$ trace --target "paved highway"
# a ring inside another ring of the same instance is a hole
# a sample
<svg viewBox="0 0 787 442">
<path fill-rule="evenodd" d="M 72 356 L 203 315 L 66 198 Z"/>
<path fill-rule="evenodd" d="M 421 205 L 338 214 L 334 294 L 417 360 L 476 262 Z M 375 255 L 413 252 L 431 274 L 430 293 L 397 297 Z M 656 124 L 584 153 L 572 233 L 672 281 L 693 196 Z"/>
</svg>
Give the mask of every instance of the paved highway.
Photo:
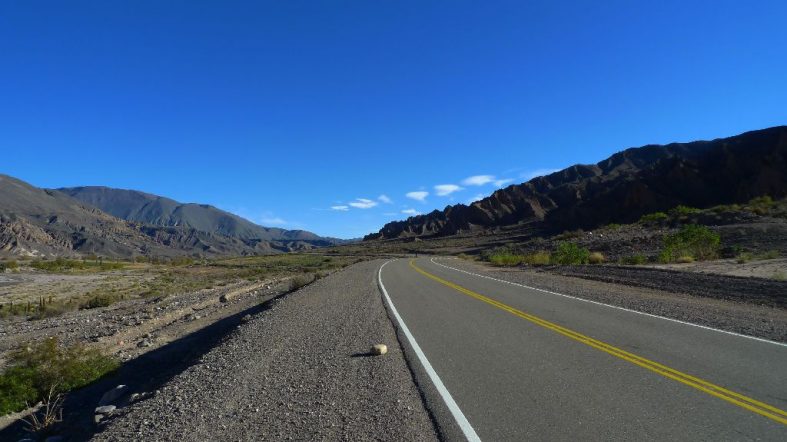
<svg viewBox="0 0 787 442">
<path fill-rule="evenodd" d="M 422 258 L 394 260 L 385 264 L 377 275 L 389 309 L 396 320 L 421 386 L 429 382 L 427 398 L 439 424 L 446 429 L 444 437 L 489 440 L 787 440 L 787 346 L 681 323 L 495 280 L 450 268 L 452 260 Z"/>
</svg>

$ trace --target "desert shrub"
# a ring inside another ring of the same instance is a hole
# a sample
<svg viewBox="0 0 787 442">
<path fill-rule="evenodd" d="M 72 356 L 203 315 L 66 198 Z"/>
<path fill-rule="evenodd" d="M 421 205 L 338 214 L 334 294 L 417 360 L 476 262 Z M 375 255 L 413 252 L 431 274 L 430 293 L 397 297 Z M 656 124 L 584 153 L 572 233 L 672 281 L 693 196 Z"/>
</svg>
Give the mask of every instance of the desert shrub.
<svg viewBox="0 0 787 442">
<path fill-rule="evenodd" d="M 771 197 L 766 195 L 767 196 L 762 196 L 751 199 L 748 203 L 748 206 L 751 211 L 759 215 L 763 215 L 769 212 L 773 207 L 775 203 Z"/>
<path fill-rule="evenodd" d="M 115 370 L 118 366 L 117 361 L 98 352 L 79 346 L 64 347 L 59 345 L 55 338 L 50 338 L 15 351 L 9 355 L 9 366 L 0 376 L 0 415 L 20 411 L 26 407 L 46 398 L 50 392 L 63 393 L 86 385 Z"/>
<path fill-rule="evenodd" d="M 537 266 L 542 265 L 546 265 L 550 264 L 551 260 L 551 254 L 547 251 L 540 251 L 523 256 L 523 262 L 527 264 Z"/>
<path fill-rule="evenodd" d="M 711 211 L 717 213 L 735 213 L 741 211 L 741 206 L 737 204 L 731 204 L 727 205 L 721 205 L 715 206 L 709 209 Z"/>
<path fill-rule="evenodd" d="M 720 243 L 720 236 L 705 226 L 693 225 L 687 225 L 682 227 L 679 232 L 665 236 L 664 241 L 664 248 L 659 256 L 659 260 L 665 263 L 674 262 L 682 257 L 691 257 L 698 260 L 703 260 L 712 259 L 717 257 Z"/>
<path fill-rule="evenodd" d="M 0 272 L 2 272 L 6 270 L 6 269 L 10 270 L 14 270 L 18 268 L 18 264 L 17 261 L 13 260 L 9 260 L 9 261 L 0 262 Z"/>
<path fill-rule="evenodd" d="M 590 253 L 588 249 L 581 247 L 574 243 L 568 242 L 562 242 L 558 244 L 556 251 L 551 255 L 551 262 L 557 264 L 565 265 L 584 264 L 588 263 Z"/>
<path fill-rule="evenodd" d="M 779 281 L 783 281 L 787 280 L 787 272 L 781 271 L 777 271 L 772 275 L 772 279 Z"/>
<path fill-rule="evenodd" d="M 646 256 L 641 254 L 632 255 L 620 258 L 619 261 L 621 264 L 632 265 L 641 265 L 646 264 L 648 260 Z"/>
<path fill-rule="evenodd" d="M 613 231 L 618 230 L 622 228 L 622 225 L 617 223 L 611 223 L 606 226 L 607 229 Z"/>
<path fill-rule="evenodd" d="M 599 252 L 591 252 L 588 258 L 588 262 L 591 264 L 600 264 L 604 263 L 606 259 L 605 258 L 603 254 Z"/>
<path fill-rule="evenodd" d="M 299 275 L 294 277 L 290 280 L 290 290 L 292 291 L 297 290 L 309 284 L 315 280 L 314 276 Z"/>
<path fill-rule="evenodd" d="M 91 309 L 95 308 L 108 307 L 118 300 L 114 296 L 110 295 L 102 294 L 98 294 L 100 295 L 95 295 L 89 298 L 82 306 L 83 309 Z"/>
<path fill-rule="evenodd" d="M 642 216 L 639 221 L 640 224 L 658 224 L 668 221 L 669 217 L 666 213 L 662 212 L 654 212 L 656 213 L 647 214 Z"/>
<path fill-rule="evenodd" d="M 678 257 L 677 262 L 680 263 L 691 263 L 695 261 L 695 260 L 692 256 L 686 255 Z"/>
<path fill-rule="evenodd" d="M 776 259 L 780 257 L 780 252 L 777 250 L 769 250 L 771 251 L 764 252 L 758 255 L 757 254 L 757 259 L 767 260 L 768 259 Z"/>
<path fill-rule="evenodd" d="M 492 265 L 499 266 L 514 266 L 522 264 L 524 256 L 515 254 L 507 250 L 501 250 L 492 253 L 488 255 L 488 260 Z"/>
<path fill-rule="evenodd" d="M 745 252 L 741 252 L 743 253 L 738 254 L 736 258 L 736 262 L 740 264 L 743 264 L 752 260 L 753 257 L 751 253 Z"/>
</svg>

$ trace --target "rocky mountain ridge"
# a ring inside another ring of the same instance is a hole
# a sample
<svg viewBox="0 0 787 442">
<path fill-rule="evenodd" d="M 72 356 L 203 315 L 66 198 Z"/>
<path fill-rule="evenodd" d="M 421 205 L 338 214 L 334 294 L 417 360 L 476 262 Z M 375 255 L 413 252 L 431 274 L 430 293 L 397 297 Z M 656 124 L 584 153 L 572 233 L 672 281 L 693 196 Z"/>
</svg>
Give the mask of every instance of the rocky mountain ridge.
<svg viewBox="0 0 787 442">
<path fill-rule="evenodd" d="M 629 148 L 593 165 L 575 165 L 557 172 L 496 191 L 490 196 L 469 205 L 461 204 L 387 224 L 377 233 L 365 236 L 365 240 L 417 237 L 437 237 L 477 231 L 493 230 L 508 226 L 532 224 L 545 231 L 556 232 L 580 228 L 587 229 L 610 223 L 626 223 L 635 221 L 644 214 L 666 210 L 681 204 L 701 208 L 715 205 L 744 202 L 756 196 L 767 195 L 777 198 L 787 196 L 787 126 L 778 126 L 721 139 Z"/>
</svg>

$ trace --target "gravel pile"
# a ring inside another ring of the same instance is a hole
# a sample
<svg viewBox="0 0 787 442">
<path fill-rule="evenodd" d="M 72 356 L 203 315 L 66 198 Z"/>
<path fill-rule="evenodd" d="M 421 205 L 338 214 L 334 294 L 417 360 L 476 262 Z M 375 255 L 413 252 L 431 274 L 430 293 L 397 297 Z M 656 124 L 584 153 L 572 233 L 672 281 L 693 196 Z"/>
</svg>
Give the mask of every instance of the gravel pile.
<svg viewBox="0 0 787 442">
<path fill-rule="evenodd" d="M 589 266 L 581 272 L 574 267 L 567 267 L 561 270 L 539 270 L 531 268 L 501 269 L 459 259 L 441 261 L 441 263 L 456 268 L 538 288 L 702 325 L 777 341 L 787 342 L 787 310 L 772 299 L 764 305 L 753 302 L 743 302 L 731 295 L 734 290 L 746 290 L 756 293 L 763 281 L 752 278 L 731 278 L 744 285 L 740 287 L 728 287 L 731 296 L 708 297 L 691 294 L 700 291 L 709 292 L 714 286 L 719 294 L 725 291 L 723 283 L 719 288 L 717 283 L 726 277 L 715 275 L 701 275 L 694 273 L 679 274 L 676 278 L 676 272 L 656 271 L 648 273 L 647 287 L 643 287 L 645 276 L 636 268 L 629 268 L 631 273 L 627 275 L 625 267 Z M 589 271 L 600 276 L 609 271 L 608 282 L 585 279 Z M 582 273 L 583 278 L 560 275 L 554 272 L 568 272 Z M 745 287 L 747 282 L 752 285 Z"/>
<path fill-rule="evenodd" d="M 245 321 L 221 344 L 204 355 L 200 362 L 174 378 L 149 399 L 138 402 L 110 417 L 104 431 L 95 435 L 94 441 L 147 440 L 205 441 L 220 440 L 437 440 L 434 427 L 424 407 L 383 306 L 375 280 L 380 261 L 356 264 L 276 301 L 271 308 Z M 388 344 L 388 354 L 374 357 L 369 350 L 377 343 Z"/>
</svg>

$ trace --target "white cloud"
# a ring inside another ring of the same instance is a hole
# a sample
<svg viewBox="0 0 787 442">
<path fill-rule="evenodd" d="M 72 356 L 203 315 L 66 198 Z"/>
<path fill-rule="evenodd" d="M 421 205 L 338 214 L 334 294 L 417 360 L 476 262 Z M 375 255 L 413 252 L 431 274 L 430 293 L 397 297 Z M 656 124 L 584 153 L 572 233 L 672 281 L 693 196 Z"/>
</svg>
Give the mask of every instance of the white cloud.
<svg viewBox="0 0 787 442">
<path fill-rule="evenodd" d="M 421 213 L 414 209 L 406 209 L 401 211 L 404 214 L 413 216 L 418 215 Z"/>
<path fill-rule="evenodd" d="M 367 209 L 372 208 L 378 205 L 378 203 L 372 200 L 364 198 L 357 198 L 356 201 L 351 202 L 350 201 L 349 206 L 362 209 Z"/>
<path fill-rule="evenodd" d="M 446 196 L 463 189 L 463 188 L 457 185 L 451 184 L 442 184 L 434 186 L 435 191 L 438 196 Z"/>
<path fill-rule="evenodd" d="M 481 186 L 494 181 L 496 176 L 490 175 L 476 175 L 467 178 L 462 181 L 462 184 L 468 186 Z"/>
<path fill-rule="evenodd" d="M 279 217 L 265 217 L 267 218 L 262 218 L 260 221 L 262 225 L 284 225 L 288 223 L 283 219 Z"/>
<path fill-rule="evenodd" d="M 350 208 L 346 205 L 334 205 L 336 206 L 331 206 L 331 209 L 337 211 L 348 211 L 349 209 Z"/>
<path fill-rule="evenodd" d="M 468 205 L 480 200 L 486 197 L 486 195 L 480 193 L 467 200 L 467 203 Z"/>
<path fill-rule="evenodd" d="M 515 181 L 512 179 L 498 179 L 500 180 L 496 180 L 492 183 L 497 187 L 502 187 L 509 183 Z"/>
<path fill-rule="evenodd" d="M 526 180 L 529 180 L 538 177 L 547 175 L 558 171 L 560 169 L 541 168 L 543 169 L 537 169 L 524 172 L 520 174 L 520 177 Z"/>
<path fill-rule="evenodd" d="M 414 192 L 410 192 L 406 193 L 406 197 L 412 199 L 422 202 L 424 202 L 426 198 L 429 194 L 429 192 L 423 191 L 412 191 Z"/>
<path fill-rule="evenodd" d="M 377 199 L 382 202 L 388 204 L 392 204 L 393 202 L 387 195 L 383 194 L 379 196 L 378 197 Z"/>
</svg>

